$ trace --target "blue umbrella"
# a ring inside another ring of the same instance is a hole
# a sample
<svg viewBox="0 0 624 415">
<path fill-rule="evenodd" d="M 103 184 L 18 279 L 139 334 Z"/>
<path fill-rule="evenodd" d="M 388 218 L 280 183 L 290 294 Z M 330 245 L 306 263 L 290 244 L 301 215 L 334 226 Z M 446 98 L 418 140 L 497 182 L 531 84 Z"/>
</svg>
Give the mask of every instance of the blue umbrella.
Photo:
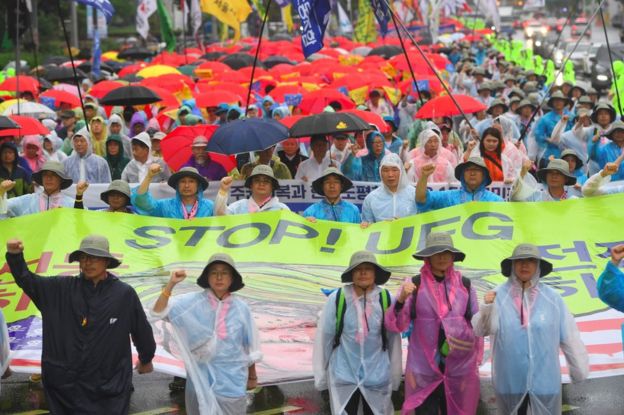
<svg viewBox="0 0 624 415">
<path fill-rule="evenodd" d="M 288 129 L 278 121 L 271 119 L 250 118 L 252 119 L 241 119 L 229 122 L 220 126 L 214 133 L 207 146 L 207 151 L 212 152 L 229 155 L 233 155 L 253 151 L 258 151 L 266 149 L 288 138 L 289 136 Z"/>
</svg>

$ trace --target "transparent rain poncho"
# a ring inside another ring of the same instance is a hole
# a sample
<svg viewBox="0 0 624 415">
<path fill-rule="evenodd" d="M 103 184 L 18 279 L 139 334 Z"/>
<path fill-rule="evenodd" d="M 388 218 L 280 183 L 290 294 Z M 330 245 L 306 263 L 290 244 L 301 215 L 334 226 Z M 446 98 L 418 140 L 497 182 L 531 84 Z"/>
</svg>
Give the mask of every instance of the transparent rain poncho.
<svg viewBox="0 0 624 415">
<path fill-rule="evenodd" d="M 0 309 L 0 376 L 2 376 L 8 367 L 10 362 L 10 341 L 8 333 L 7 324 L 3 314 Z"/>
<path fill-rule="evenodd" d="M 248 376 L 248 367 L 262 359 L 259 347 L 258 333 L 248 306 L 233 294 L 220 301 L 209 288 L 200 292 L 189 293 L 173 298 L 167 308 L 160 313 L 150 312 L 153 318 L 165 320 L 164 330 L 175 339 L 177 350 L 173 351 L 184 361 L 187 374 L 187 382 L 185 394 L 187 414 L 218 415 L 224 414 L 239 415 L 246 412 L 246 388 Z"/>
<path fill-rule="evenodd" d="M 528 393 L 532 415 L 543 415 L 560 414 L 562 410 L 561 395 L 561 370 L 559 356 L 559 349 L 563 351 L 572 381 L 581 381 L 588 376 L 589 369 L 587 353 L 572 315 L 561 297 L 555 290 L 539 281 L 539 265 L 538 270 L 532 279 L 530 287 L 524 289 L 513 273 L 507 282 L 496 288 L 496 298 L 493 304 L 483 305 L 479 313 L 472 318 L 475 334 L 482 336 L 490 336 L 492 348 L 492 378 L 497 399 L 498 414 L 516 414 L 524 398 Z"/>
<path fill-rule="evenodd" d="M 388 415 L 394 413 L 391 397 L 392 390 L 398 389 L 401 378 L 401 349 L 400 334 L 387 331 L 387 350 L 383 351 L 381 329 L 383 323 L 382 309 L 379 299 L 380 288 L 376 286 L 370 293 L 356 298 L 352 284 L 343 286 L 346 307 L 343 329 L 338 347 L 333 347 L 336 328 L 336 290 L 329 296 L 321 315 L 316 333 L 313 356 L 313 364 L 315 380 L 315 387 L 319 390 L 329 389 L 332 414 L 345 414 L 344 409 L 354 392 L 359 389 L 368 404 L 376 415 Z"/>
</svg>

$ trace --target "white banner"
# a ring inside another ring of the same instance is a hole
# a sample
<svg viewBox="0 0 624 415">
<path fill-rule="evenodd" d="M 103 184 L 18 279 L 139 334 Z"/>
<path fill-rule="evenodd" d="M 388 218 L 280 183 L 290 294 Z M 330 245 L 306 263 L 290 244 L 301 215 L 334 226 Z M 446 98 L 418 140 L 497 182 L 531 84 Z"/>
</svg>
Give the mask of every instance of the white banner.
<svg viewBox="0 0 624 415">
<path fill-rule="evenodd" d="M 149 23 L 148 19 L 157 9 L 157 5 L 156 0 L 138 0 L 138 4 L 136 18 L 136 30 L 140 36 L 146 39 L 149 33 Z"/>
</svg>

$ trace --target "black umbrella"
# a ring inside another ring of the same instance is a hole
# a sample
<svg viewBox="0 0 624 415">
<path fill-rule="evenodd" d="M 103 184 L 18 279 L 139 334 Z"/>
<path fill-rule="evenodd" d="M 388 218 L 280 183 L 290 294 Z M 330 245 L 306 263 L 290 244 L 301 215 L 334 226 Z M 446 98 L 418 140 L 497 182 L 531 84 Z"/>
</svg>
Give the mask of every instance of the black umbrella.
<svg viewBox="0 0 624 415">
<path fill-rule="evenodd" d="M 92 68 L 92 63 L 87 61 L 88 62 L 84 62 L 77 67 L 79 69 L 87 73 L 91 72 Z M 106 63 L 101 63 L 100 65 L 100 69 L 112 73 L 116 71 L 110 66 Z"/>
<path fill-rule="evenodd" d="M 304 137 L 314 135 L 328 135 L 338 133 L 353 132 L 367 130 L 371 128 L 370 124 L 354 114 L 345 112 L 323 112 L 321 113 L 304 117 L 295 122 L 290 129 L 290 137 Z"/>
<path fill-rule="evenodd" d="M 160 101 L 162 98 L 151 90 L 141 85 L 128 85 L 112 90 L 100 100 L 100 104 L 105 105 L 116 105 L 125 106 L 144 105 Z"/>
<path fill-rule="evenodd" d="M 0 130 L 13 129 L 17 129 L 21 127 L 7 116 L 0 116 Z"/>
<path fill-rule="evenodd" d="M 222 125 L 215 131 L 210 140 L 207 147 L 207 151 L 223 154 L 231 155 L 266 149 L 288 138 L 288 129 L 282 124 L 276 120 L 264 118 L 249 118 L 232 121 Z"/>
<path fill-rule="evenodd" d="M 220 59 L 221 57 L 225 55 L 225 53 L 223 52 L 209 52 L 199 57 L 202 59 L 204 59 L 208 61 L 216 61 Z"/>
<path fill-rule="evenodd" d="M 401 54 L 402 50 L 400 46 L 392 45 L 384 45 L 372 49 L 367 56 L 372 56 L 376 55 L 384 57 L 386 60 L 394 56 Z"/>
<path fill-rule="evenodd" d="M 44 60 L 43 65 L 59 65 L 69 61 L 71 60 L 67 57 L 63 56 L 52 56 L 48 57 Z"/>
<path fill-rule="evenodd" d="M 132 47 L 122 51 L 118 53 L 117 57 L 121 59 L 135 59 L 139 60 L 149 58 L 155 56 L 154 52 L 146 48 L 140 47 Z"/>
<path fill-rule="evenodd" d="M 263 62 L 263 66 L 264 64 L 265 68 L 269 69 L 276 65 L 281 64 L 295 65 L 296 63 L 285 57 L 276 55 L 275 56 L 271 56 L 265 60 Z"/>
<path fill-rule="evenodd" d="M 236 70 L 246 67 L 253 66 L 254 57 L 248 54 L 244 53 L 234 53 L 223 58 L 223 59 L 220 61 L 229 66 L 233 69 Z M 257 65 L 259 67 L 261 66 Z"/>
<path fill-rule="evenodd" d="M 48 66 L 45 72 L 44 78 L 51 82 L 75 82 L 74 73 L 73 68 L 69 67 Z M 87 75 L 82 71 L 76 67 L 76 75 L 78 79 L 82 79 L 87 78 Z"/>
<path fill-rule="evenodd" d="M 53 85 L 47 80 L 43 78 L 40 77 L 38 78 L 39 82 L 39 89 L 41 90 L 45 90 L 52 89 L 53 87 Z"/>
</svg>

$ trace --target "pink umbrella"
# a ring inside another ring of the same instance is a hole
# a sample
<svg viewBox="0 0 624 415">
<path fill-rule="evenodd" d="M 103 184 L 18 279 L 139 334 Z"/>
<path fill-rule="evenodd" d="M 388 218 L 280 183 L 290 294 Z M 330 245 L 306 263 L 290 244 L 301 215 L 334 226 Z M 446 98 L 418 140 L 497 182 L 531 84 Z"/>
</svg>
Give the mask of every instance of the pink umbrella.
<svg viewBox="0 0 624 415">
<path fill-rule="evenodd" d="M 60 83 L 53 86 L 53 89 L 56 90 L 64 91 L 74 95 L 78 97 L 79 95 L 78 87 L 74 85 L 64 83 Z"/>
</svg>

